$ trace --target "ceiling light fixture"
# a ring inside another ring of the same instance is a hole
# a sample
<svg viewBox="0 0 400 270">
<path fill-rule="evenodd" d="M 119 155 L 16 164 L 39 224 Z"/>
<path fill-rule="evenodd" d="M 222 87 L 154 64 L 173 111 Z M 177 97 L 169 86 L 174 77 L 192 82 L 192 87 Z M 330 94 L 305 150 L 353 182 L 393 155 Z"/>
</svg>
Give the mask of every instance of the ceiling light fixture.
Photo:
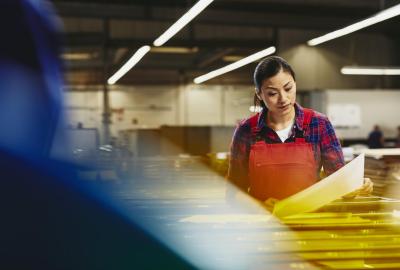
<svg viewBox="0 0 400 270">
<path fill-rule="evenodd" d="M 113 75 L 109 78 L 107 82 L 111 85 L 114 84 L 124 75 L 141 60 L 143 56 L 149 52 L 151 48 L 150 46 L 146 45 L 147 46 L 143 46 L 137 50 L 134 54 L 118 71 Z"/>
<path fill-rule="evenodd" d="M 234 62 L 239 60 L 243 58 L 243 56 L 237 55 L 225 55 L 227 56 L 223 56 L 222 59 L 225 62 Z"/>
<path fill-rule="evenodd" d="M 253 54 L 226 66 L 210 72 L 201 76 L 197 77 L 194 79 L 194 83 L 199 84 L 204 82 L 208 80 L 221 75 L 251 63 L 264 57 L 273 54 L 276 50 L 277 49 L 273 46 L 270 47 L 259 52 Z"/>
<path fill-rule="evenodd" d="M 214 1 L 212 0 L 200 0 L 179 19 L 169 28 L 159 37 L 153 42 L 153 45 L 157 47 L 161 46 L 165 43 L 178 32 L 187 24 L 201 12 L 210 4 Z"/>
<path fill-rule="evenodd" d="M 326 34 L 317 38 L 311 39 L 306 43 L 311 46 L 315 46 L 324 42 L 343 36 L 369 26 L 383 21 L 394 17 L 400 15 L 400 4 L 384 10 L 368 18 L 340 29 L 334 31 Z"/>
<path fill-rule="evenodd" d="M 161 53 L 180 54 L 189 54 L 196 53 L 200 50 L 199 49 L 198 47 L 152 47 L 151 49 L 151 53 Z"/>
<path fill-rule="evenodd" d="M 400 67 L 372 67 L 350 66 L 346 66 L 341 69 L 341 73 L 345 75 L 400 75 Z"/>
<path fill-rule="evenodd" d="M 65 60 L 72 61 L 88 60 L 96 56 L 92 53 L 81 53 L 73 52 L 69 52 L 67 53 L 62 53 L 61 57 Z"/>
</svg>

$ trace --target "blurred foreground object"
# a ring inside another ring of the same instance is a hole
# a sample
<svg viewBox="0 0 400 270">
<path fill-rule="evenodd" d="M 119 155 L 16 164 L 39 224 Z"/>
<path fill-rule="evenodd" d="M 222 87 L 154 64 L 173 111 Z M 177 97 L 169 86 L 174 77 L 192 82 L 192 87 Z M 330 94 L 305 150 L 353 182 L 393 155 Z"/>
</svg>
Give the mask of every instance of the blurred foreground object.
<svg viewBox="0 0 400 270">
<path fill-rule="evenodd" d="M 0 2 L 0 32 L 3 37 L 0 47 L 0 124 L 3 128 L 0 134 L 0 146 L 13 152 L 23 153 L 32 157 L 43 157 L 49 154 L 55 134 L 61 110 L 61 80 L 61 62 L 58 57 L 60 50 L 58 29 L 55 16 L 51 13 L 51 9 L 47 2 L 41 1 L 20 1 L 6 0 Z"/>
<path fill-rule="evenodd" d="M 0 121 L 2 128 L 0 135 L 0 202 L 2 216 L 0 238 L 0 269 L 142 269 L 146 268 L 159 269 L 163 267 L 170 269 L 190 268 L 190 266 L 151 237 L 135 224 L 121 214 L 104 199 L 105 195 L 75 179 L 75 166 L 49 159 L 49 155 L 55 134 L 61 110 L 61 65 L 59 59 L 59 46 L 53 15 L 46 1 L 5 0 L 0 2 L 0 32 L 4 38 L 0 44 Z"/>
</svg>

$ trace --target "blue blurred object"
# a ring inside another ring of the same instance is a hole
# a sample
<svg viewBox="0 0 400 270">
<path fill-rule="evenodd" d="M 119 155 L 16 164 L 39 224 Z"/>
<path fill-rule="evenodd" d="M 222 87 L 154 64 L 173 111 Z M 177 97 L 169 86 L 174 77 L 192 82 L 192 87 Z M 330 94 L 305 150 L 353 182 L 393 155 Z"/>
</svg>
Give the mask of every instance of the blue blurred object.
<svg viewBox="0 0 400 270">
<path fill-rule="evenodd" d="M 151 237 L 136 225 L 116 212 L 113 208 L 103 203 L 97 198 L 99 194 L 93 193 L 74 177 L 73 171 L 68 164 L 56 162 L 49 162 L 41 163 L 10 155 L 0 151 L 0 169 L 1 173 L 0 192 L 1 217 L 0 248 L 0 269 L 7 269 L 183 269 L 192 268 L 162 244 Z"/>
<path fill-rule="evenodd" d="M 61 62 L 59 58 L 60 50 L 59 33 L 55 23 L 55 17 L 51 12 L 50 5 L 42 1 L 19 1 L 7 0 L 0 3 L 1 14 L 0 19 L 0 32 L 3 38 L 0 44 L 0 103 L 0 124 L 3 128 L 0 134 L 0 146 L 14 152 L 21 152 L 27 155 L 40 157 L 48 154 L 51 146 L 60 114 L 62 95 Z"/>
<path fill-rule="evenodd" d="M 105 203 L 100 194 L 86 186 L 75 177 L 75 166 L 64 162 L 51 160 L 48 156 L 53 141 L 61 110 L 61 63 L 57 29 L 53 26 L 55 18 L 47 2 L 42 1 L 4 0 L 0 2 L 0 31 L 2 35 L 0 46 L 0 123 L 2 127 L 0 134 L 0 203 L 1 207 L 0 254 L 0 269 L 158 269 L 162 268 L 173 269 L 191 268 L 185 262 L 120 214 L 113 208 Z"/>
</svg>

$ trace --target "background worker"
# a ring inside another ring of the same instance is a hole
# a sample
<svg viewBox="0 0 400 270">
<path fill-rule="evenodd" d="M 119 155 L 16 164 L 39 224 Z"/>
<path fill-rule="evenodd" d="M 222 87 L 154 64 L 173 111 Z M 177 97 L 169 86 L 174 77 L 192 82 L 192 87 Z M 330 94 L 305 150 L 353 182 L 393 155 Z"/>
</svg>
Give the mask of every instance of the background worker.
<svg viewBox="0 0 400 270">
<path fill-rule="evenodd" d="M 368 147 L 372 149 L 384 148 L 384 138 L 383 133 L 378 125 L 374 125 L 374 126 L 373 130 L 369 133 L 367 143 L 368 141 Z"/>
</svg>

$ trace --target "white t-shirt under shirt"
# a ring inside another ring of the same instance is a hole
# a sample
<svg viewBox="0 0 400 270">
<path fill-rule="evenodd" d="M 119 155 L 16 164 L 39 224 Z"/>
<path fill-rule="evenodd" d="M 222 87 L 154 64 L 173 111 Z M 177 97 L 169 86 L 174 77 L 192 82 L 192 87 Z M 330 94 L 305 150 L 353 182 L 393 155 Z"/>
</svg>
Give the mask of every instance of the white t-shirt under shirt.
<svg viewBox="0 0 400 270">
<path fill-rule="evenodd" d="M 285 141 L 291 134 L 290 135 L 293 125 L 293 123 L 291 124 L 287 127 L 281 130 L 277 131 L 275 131 L 279 137 L 281 141 L 281 142 L 285 142 Z"/>
</svg>

